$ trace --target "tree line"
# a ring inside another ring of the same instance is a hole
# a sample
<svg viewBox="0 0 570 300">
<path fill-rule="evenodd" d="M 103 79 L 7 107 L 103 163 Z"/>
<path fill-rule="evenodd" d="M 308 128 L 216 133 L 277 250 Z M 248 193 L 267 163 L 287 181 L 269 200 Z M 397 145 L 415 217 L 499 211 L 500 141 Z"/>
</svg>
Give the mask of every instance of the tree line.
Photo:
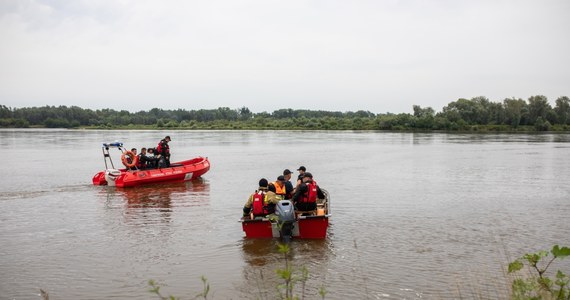
<svg viewBox="0 0 570 300">
<path fill-rule="evenodd" d="M 545 96 L 537 95 L 524 100 L 519 98 L 508 98 L 500 102 L 493 102 L 483 96 L 466 99 L 461 98 L 444 106 L 439 113 L 432 108 L 413 105 L 413 113 L 386 113 L 376 114 L 369 111 L 344 112 L 334 111 L 294 109 L 279 109 L 272 112 L 253 113 L 246 107 L 232 109 L 225 107 L 213 109 L 187 110 L 183 109 L 169 110 L 154 108 L 148 111 L 131 112 L 124 110 L 103 109 L 99 110 L 85 109 L 75 106 L 52 106 L 17 108 L 0 105 L 0 127 L 11 128 L 45 127 L 50 128 L 134 129 L 306 129 L 337 130 L 434 130 L 457 131 L 565 131 L 570 130 L 570 99 L 566 96 L 558 97 L 553 108 Z"/>
</svg>

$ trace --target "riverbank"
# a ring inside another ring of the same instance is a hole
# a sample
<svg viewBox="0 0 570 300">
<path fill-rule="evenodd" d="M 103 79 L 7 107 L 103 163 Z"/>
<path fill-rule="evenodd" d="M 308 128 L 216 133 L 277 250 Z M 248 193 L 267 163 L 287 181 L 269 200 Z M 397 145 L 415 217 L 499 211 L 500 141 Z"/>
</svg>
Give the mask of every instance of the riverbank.
<svg viewBox="0 0 570 300">
<path fill-rule="evenodd" d="M 296 125 L 288 126 L 281 125 L 265 126 L 257 126 L 245 124 L 211 124 L 205 123 L 203 124 L 195 124 L 191 126 L 167 126 L 145 125 L 116 125 L 94 126 L 62 127 L 65 129 L 100 130 L 169 130 L 173 131 L 182 130 L 258 130 L 262 131 L 267 130 L 297 130 L 348 131 L 375 131 L 398 132 L 430 132 L 453 133 L 550 133 L 566 133 L 570 132 L 570 125 L 558 125 L 550 127 L 548 130 L 540 130 L 533 126 L 519 126 L 515 128 L 505 125 L 472 125 L 449 129 L 422 129 L 397 126 L 389 128 L 376 128 L 368 126 L 332 128 L 329 126 L 300 126 Z M 18 127 L 11 126 L 2 128 L 21 128 L 54 129 L 59 127 L 35 126 Z"/>
<path fill-rule="evenodd" d="M 187 110 L 183 109 L 169 110 L 154 108 L 148 111 L 131 112 L 110 109 L 96 110 L 62 106 L 54 107 L 10 108 L 0 105 L 0 128 L 26 128 L 36 126 L 44 126 L 48 128 L 136 129 L 259 130 L 357 130 L 442 131 L 524 132 L 541 131 L 570 131 L 570 99 L 566 97 L 558 98 L 554 109 L 543 96 L 533 96 L 527 101 L 520 99 L 506 99 L 502 102 L 491 102 L 482 96 L 470 99 L 460 99 L 450 103 L 439 112 L 430 107 L 413 106 L 413 113 L 376 113 L 362 110 L 350 112 L 296 109 L 278 109 L 272 112 L 261 112 L 255 113 L 244 107 L 236 109 L 221 107 L 213 109 Z"/>
<path fill-rule="evenodd" d="M 520 126 L 515 128 L 505 125 L 474 125 L 464 126 L 452 129 L 421 129 L 398 126 L 389 128 L 375 128 L 370 126 L 350 127 L 333 128 L 329 126 L 300 126 L 296 125 L 288 126 L 279 125 L 271 126 L 255 126 L 244 124 L 196 124 L 188 127 L 176 126 L 164 126 L 160 127 L 155 125 L 142 126 L 138 125 L 116 126 L 95 126 L 81 127 L 78 129 L 112 130 L 319 130 L 344 131 L 348 130 L 353 131 L 368 131 L 373 130 L 382 131 L 421 132 L 491 132 L 518 133 L 541 132 L 570 132 L 570 125 L 561 125 L 553 126 L 547 130 L 539 130 L 534 126 Z"/>
</svg>

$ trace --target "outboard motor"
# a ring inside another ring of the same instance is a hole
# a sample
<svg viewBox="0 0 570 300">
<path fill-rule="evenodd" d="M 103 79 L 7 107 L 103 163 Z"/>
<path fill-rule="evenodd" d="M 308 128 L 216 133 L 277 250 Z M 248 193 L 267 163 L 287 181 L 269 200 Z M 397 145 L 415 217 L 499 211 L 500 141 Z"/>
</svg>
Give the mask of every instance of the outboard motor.
<svg viewBox="0 0 570 300">
<path fill-rule="evenodd" d="M 122 173 L 118 170 L 114 169 L 107 169 L 105 172 L 105 179 L 109 187 L 110 186 L 115 186 L 115 181 L 121 174 Z"/>
<path fill-rule="evenodd" d="M 281 237 L 286 243 L 290 241 L 293 234 L 294 221 L 296 221 L 295 216 L 294 207 L 292 202 L 288 200 L 282 200 L 277 203 L 275 210 L 275 215 L 278 217 L 277 222 Z"/>
</svg>

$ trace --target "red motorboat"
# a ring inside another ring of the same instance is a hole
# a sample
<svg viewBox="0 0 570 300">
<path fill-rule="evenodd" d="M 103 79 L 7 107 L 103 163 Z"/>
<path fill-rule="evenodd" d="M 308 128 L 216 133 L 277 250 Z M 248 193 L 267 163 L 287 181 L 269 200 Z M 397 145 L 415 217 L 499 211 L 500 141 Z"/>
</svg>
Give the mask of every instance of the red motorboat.
<svg viewBox="0 0 570 300">
<path fill-rule="evenodd" d="M 116 148 L 122 152 L 122 159 L 129 151 L 124 148 L 122 143 L 118 142 L 112 143 L 104 143 L 102 149 L 105 162 L 105 170 L 94 175 L 92 180 L 94 185 L 105 185 L 121 187 L 131 187 L 141 185 L 165 182 L 180 182 L 193 180 L 205 174 L 210 168 L 209 160 L 205 157 L 197 157 L 192 159 L 171 163 L 169 167 L 146 169 L 137 169 L 132 167 L 123 169 L 115 169 L 114 165 L 109 152 L 109 148 Z"/>
<path fill-rule="evenodd" d="M 328 192 L 322 188 L 322 190 L 325 195 L 325 199 L 317 199 L 317 210 L 305 212 L 295 211 L 292 202 L 288 200 L 282 200 L 276 205 L 275 214 L 266 217 L 244 218 L 240 219 L 246 238 L 271 238 L 280 237 L 287 242 L 292 238 L 311 239 L 321 239 L 326 238 L 330 215 L 330 198 Z"/>
</svg>

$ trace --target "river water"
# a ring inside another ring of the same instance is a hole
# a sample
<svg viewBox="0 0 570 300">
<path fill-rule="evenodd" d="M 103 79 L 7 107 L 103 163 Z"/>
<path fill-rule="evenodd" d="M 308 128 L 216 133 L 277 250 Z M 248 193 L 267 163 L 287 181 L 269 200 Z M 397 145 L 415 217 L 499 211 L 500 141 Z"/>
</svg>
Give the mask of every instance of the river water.
<svg viewBox="0 0 570 300">
<path fill-rule="evenodd" d="M 148 280 L 153 279 L 161 285 L 161 293 L 189 299 L 202 292 L 201 275 L 210 283 L 209 299 L 275 299 L 278 280 L 275 270 L 284 268 L 283 255 L 277 252 L 277 240 L 246 240 L 238 222 L 243 204 L 262 176 L 274 181 L 286 167 L 294 171 L 302 164 L 330 194 L 332 215 L 327 240 L 295 240 L 290 245 L 292 265 L 298 270 L 305 266 L 308 271 L 305 299 L 319 298 L 319 288 L 326 290 L 326 299 L 406 299 L 507 298 L 509 286 L 504 270 L 509 261 L 525 253 L 549 249 L 556 244 L 570 246 L 570 159 L 570 134 L 469 134 L 326 131 L 97 131 L 75 130 L 4 130 L 0 132 L 3 176 L 0 183 L 0 299 L 39 299 L 39 289 L 47 291 L 52 299 L 157 299 L 148 289 Z M 198 156 L 208 156 L 213 167 L 200 181 L 127 189 L 92 186 L 92 175 L 105 168 L 100 143 L 120 140 L 129 148 L 153 146 L 166 135 L 171 135 L 172 162 Z M 570 274 L 570 263 L 563 261 L 554 266 Z M 302 295 L 300 282 L 295 293 Z"/>
</svg>

